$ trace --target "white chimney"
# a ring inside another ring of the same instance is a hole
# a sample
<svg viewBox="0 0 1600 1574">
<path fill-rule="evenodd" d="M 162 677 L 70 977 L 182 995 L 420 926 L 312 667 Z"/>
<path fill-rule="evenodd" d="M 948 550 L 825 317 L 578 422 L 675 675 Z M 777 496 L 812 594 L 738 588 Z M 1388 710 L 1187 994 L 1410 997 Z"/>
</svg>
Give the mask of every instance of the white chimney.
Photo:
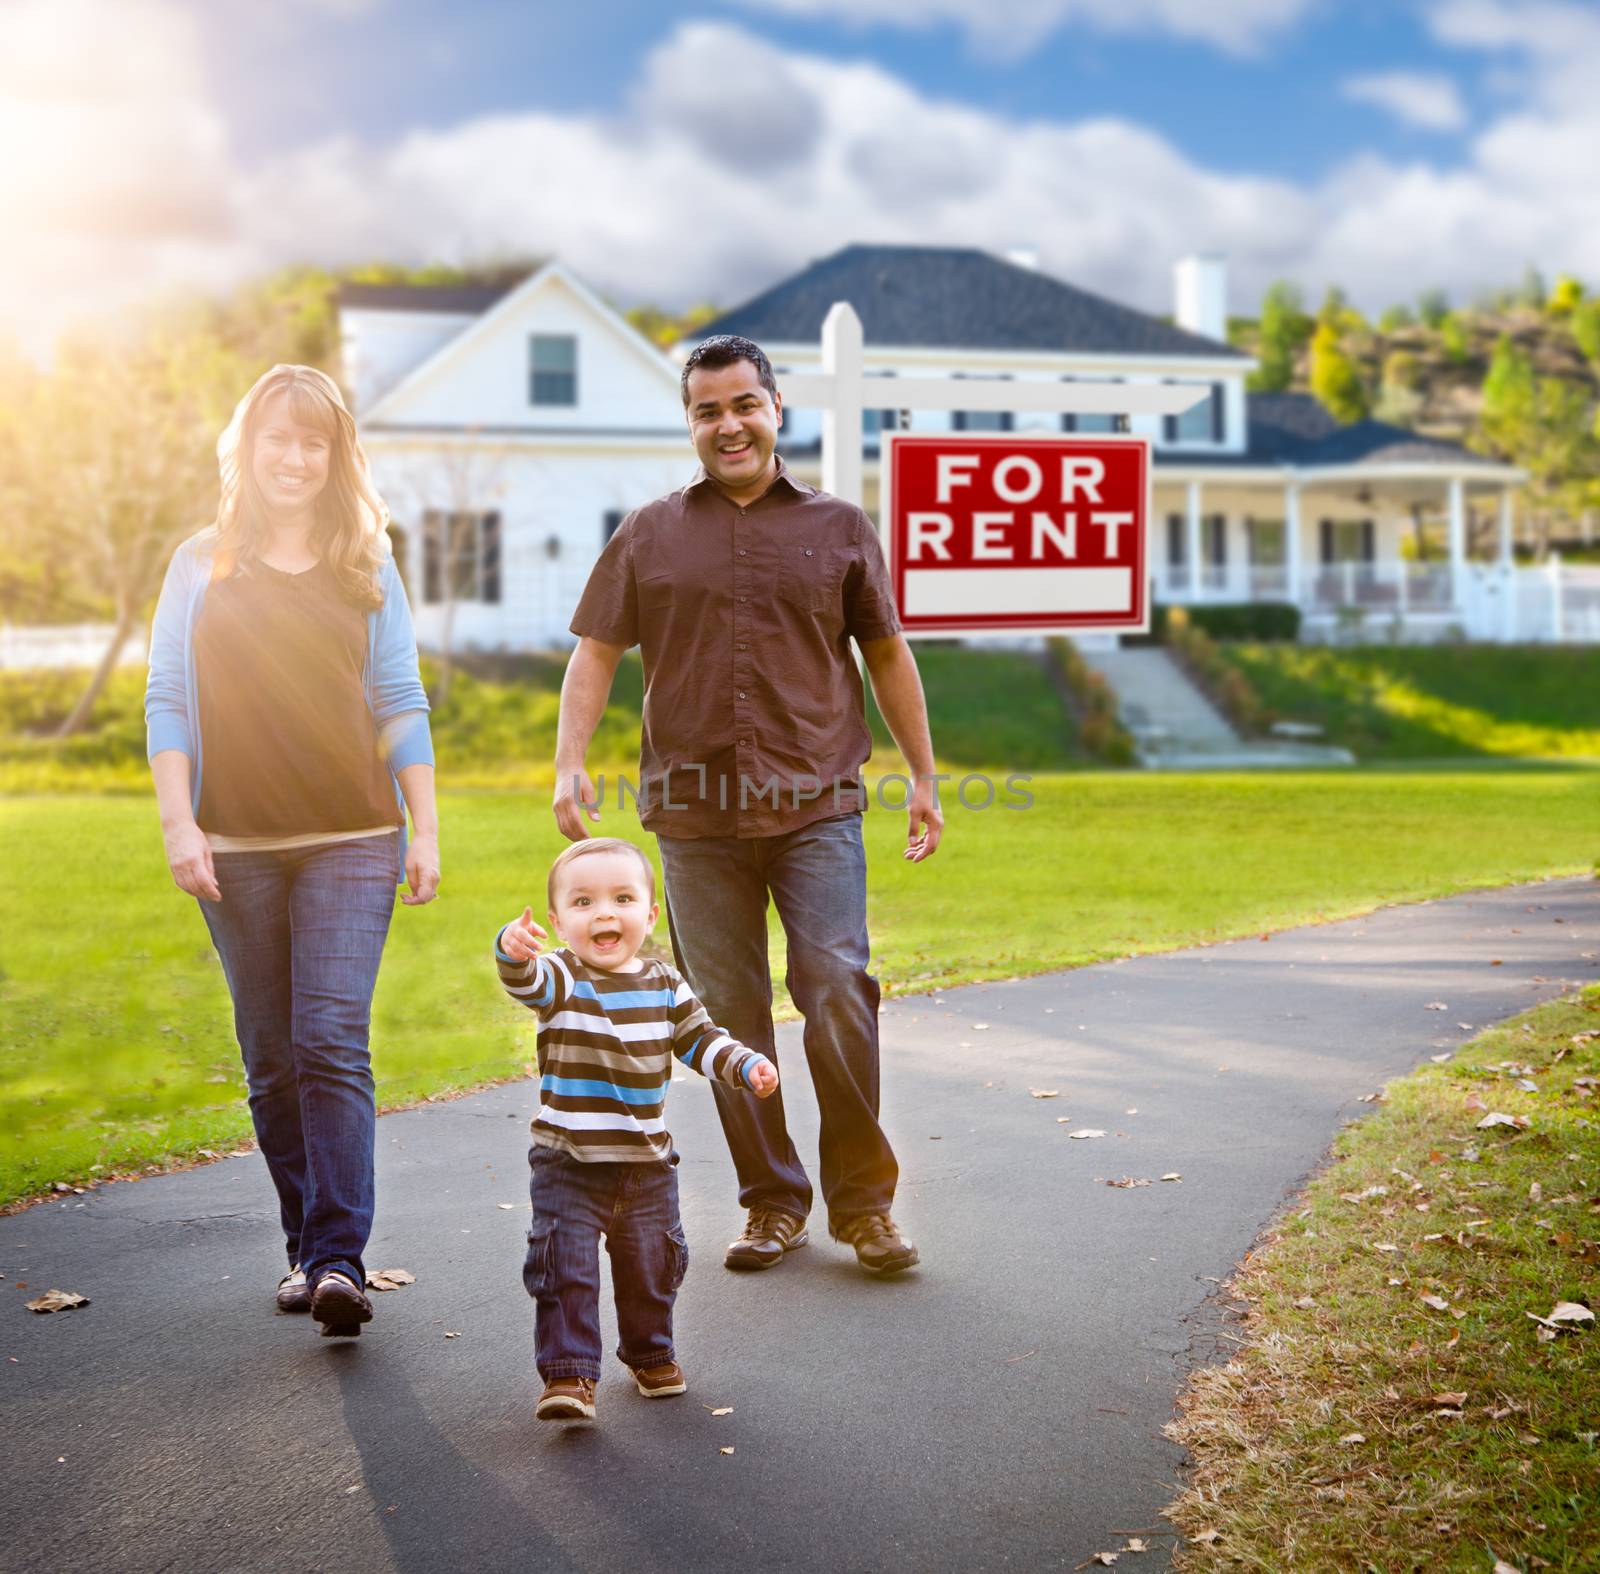
<svg viewBox="0 0 1600 1574">
<path fill-rule="evenodd" d="M 1227 301 L 1226 258 L 1215 254 L 1191 254 L 1175 264 L 1175 315 L 1178 326 L 1203 336 L 1223 342 L 1227 341 Z"/>
<path fill-rule="evenodd" d="M 1008 249 L 1006 259 L 1015 266 L 1037 272 L 1040 264 L 1039 250 L 1035 247 L 1025 246 Z"/>
</svg>

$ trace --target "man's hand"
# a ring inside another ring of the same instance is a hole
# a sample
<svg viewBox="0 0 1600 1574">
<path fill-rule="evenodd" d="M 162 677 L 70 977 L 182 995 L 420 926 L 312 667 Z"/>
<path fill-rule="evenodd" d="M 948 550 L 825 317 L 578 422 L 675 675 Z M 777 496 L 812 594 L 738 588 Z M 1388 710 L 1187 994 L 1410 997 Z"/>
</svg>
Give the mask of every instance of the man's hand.
<svg viewBox="0 0 1600 1574">
<path fill-rule="evenodd" d="M 440 861 L 437 834 L 414 834 L 408 844 L 405 863 L 405 870 L 409 891 L 402 893 L 401 901 L 406 905 L 423 905 L 434 900 L 440 880 Z"/>
<path fill-rule="evenodd" d="M 574 769 L 557 769 L 553 803 L 553 810 L 560 831 L 570 842 L 588 839 L 590 834 L 583 822 L 584 815 L 597 824 L 600 818 L 595 787 L 586 770 L 580 765 Z"/>
<path fill-rule="evenodd" d="M 500 948 L 503 954 L 514 961 L 527 962 L 538 956 L 543 945 L 548 939 L 546 931 L 533 920 L 531 906 L 524 909 L 522 915 L 505 926 L 500 937 Z"/>
<path fill-rule="evenodd" d="M 908 806 L 908 844 L 902 856 L 909 862 L 919 862 L 929 857 L 937 850 L 942 834 L 944 817 L 937 803 L 936 782 L 931 779 L 918 775 Z"/>
<path fill-rule="evenodd" d="M 777 1089 L 779 1082 L 777 1066 L 769 1060 L 763 1058 L 752 1067 L 749 1077 L 750 1090 L 759 1098 L 766 1098 Z"/>
</svg>

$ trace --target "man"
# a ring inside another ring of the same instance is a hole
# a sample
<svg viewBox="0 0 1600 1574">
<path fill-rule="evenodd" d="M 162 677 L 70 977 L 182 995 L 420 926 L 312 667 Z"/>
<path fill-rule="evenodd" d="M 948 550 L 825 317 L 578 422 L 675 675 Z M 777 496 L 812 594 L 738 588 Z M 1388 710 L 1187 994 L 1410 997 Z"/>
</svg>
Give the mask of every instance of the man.
<svg viewBox="0 0 1600 1574">
<path fill-rule="evenodd" d="M 937 849 L 943 825 L 920 676 L 901 630 L 877 536 L 862 510 L 798 481 L 774 453 L 783 408 L 768 357 L 750 340 L 725 335 L 702 342 L 687 359 L 680 382 L 689 432 L 703 469 L 689 485 L 630 514 L 599 558 L 569 627 L 580 638 L 562 685 L 553 811 L 565 836 L 581 840 L 599 811 L 583 760 L 624 650 L 640 643 L 645 674 L 640 793 L 640 822 L 658 836 L 671 941 L 690 983 L 724 1031 L 775 1060 L 766 919 L 769 895 L 787 933 L 787 988 L 805 1019 L 804 1044 L 821 1111 L 820 1178 L 830 1229 L 871 1273 L 898 1273 L 918 1260 L 890 1214 L 899 1167 L 879 1123 L 878 981 L 868 972 L 862 769 L 871 747 L 851 638 L 858 642 L 881 710 L 914 775 L 905 858 L 920 863 Z M 767 1269 L 805 1241 L 813 1189 L 786 1130 L 781 1093 L 760 1101 L 715 1093 L 749 1218 L 724 1258 L 730 1269 Z"/>
</svg>

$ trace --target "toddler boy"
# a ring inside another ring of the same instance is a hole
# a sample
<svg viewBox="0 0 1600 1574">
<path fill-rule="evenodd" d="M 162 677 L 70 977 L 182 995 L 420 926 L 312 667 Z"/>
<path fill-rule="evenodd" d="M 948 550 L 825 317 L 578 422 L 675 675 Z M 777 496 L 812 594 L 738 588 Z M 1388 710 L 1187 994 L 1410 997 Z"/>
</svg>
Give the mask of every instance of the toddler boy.
<svg viewBox="0 0 1600 1574">
<path fill-rule="evenodd" d="M 507 993 L 541 1018 L 536 1042 L 541 1094 L 530 1146 L 532 1214 L 523 1279 L 536 1304 L 536 1362 L 545 1386 L 535 1414 L 545 1420 L 593 1419 L 602 1352 L 598 1316 L 598 1239 L 603 1233 L 611 1257 L 621 1359 L 647 1399 L 682 1394 L 687 1383 L 672 1342 L 672 1309 L 689 1260 L 679 1215 L 675 1152 L 662 1112 L 673 1056 L 701 1074 L 766 1097 L 779 1085 L 774 1063 L 722 1033 L 673 967 L 636 956 L 658 917 L 652 866 L 639 848 L 623 839 L 599 838 L 573 843 L 553 863 L 546 886 L 550 921 L 564 948 L 541 953 L 547 932 L 533 921 L 531 907 L 501 929 L 494 948 L 499 974 Z"/>
</svg>

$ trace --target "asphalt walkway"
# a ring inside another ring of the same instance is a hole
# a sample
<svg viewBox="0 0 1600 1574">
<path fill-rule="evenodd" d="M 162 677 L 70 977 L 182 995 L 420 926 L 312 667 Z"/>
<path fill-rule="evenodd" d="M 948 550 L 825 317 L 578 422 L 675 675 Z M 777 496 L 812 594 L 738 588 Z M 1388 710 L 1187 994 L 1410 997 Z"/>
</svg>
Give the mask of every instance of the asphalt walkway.
<svg viewBox="0 0 1600 1574">
<path fill-rule="evenodd" d="M 520 1282 L 529 1083 L 385 1118 L 379 1125 L 379 1213 L 369 1266 L 409 1268 L 416 1284 L 375 1298 L 378 1318 L 358 1342 L 321 1341 L 307 1319 L 274 1316 L 270 1294 L 281 1268 L 271 1187 L 258 1156 L 104 1189 L 0 1220 L 4 1460 L 0 1561 L 6 1569 L 435 1571 L 1032 1570 L 1072 1567 L 1145 1531 L 1155 1550 L 1122 1565 L 1160 1569 L 1180 1452 L 1160 1435 L 1185 1370 L 1223 1350 L 1213 1292 L 1370 1091 L 1482 1027 L 1600 974 L 1600 884 L 1570 880 L 1479 894 L 1272 937 L 889 1003 L 884 1012 L 884 1106 L 904 1171 L 897 1215 L 922 1248 L 923 1267 L 895 1281 L 869 1281 L 825 1234 L 770 1273 L 738 1277 L 720 1268 L 721 1249 L 742 1221 L 708 1090 L 688 1080 L 671 1095 L 692 1261 L 677 1324 L 691 1389 L 681 1400 L 645 1402 L 615 1366 L 601 1383 L 597 1424 L 565 1430 L 533 1421 L 532 1309 Z M 794 1026 L 779 1038 L 801 1153 L 815 1154 L 815 1115 Z M 38 1317 L 20 1304 L 50 1286 L 88 1294 L 88 1308 Z"/>
</svg>

